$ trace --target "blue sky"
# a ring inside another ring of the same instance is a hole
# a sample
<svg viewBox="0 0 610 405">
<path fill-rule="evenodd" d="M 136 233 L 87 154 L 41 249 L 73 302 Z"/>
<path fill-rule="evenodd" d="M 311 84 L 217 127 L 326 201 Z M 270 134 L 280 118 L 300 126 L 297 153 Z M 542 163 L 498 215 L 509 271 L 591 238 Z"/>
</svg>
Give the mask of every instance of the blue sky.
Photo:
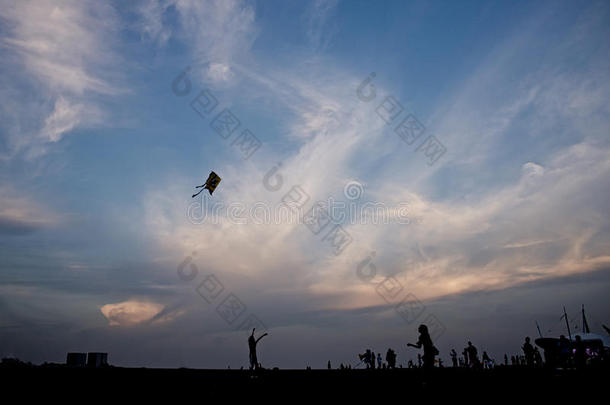
<svg viewBox="0 0 610 405">
<path fill-rule="evenodd" d="M 259 1 L 157 0 L 127 2 L 2 0 L 0 10 L 0 168 L 0 252 L 0 354 L 37 362 L 63 361 L 66 351 L 109 351 L 112 364 L 178 367 L 239 367 L 247 362 L 245 340 L 253 319 L 270 332 L 260 352 L 263 365 L 285 367 L 326 366 L 326 361 L 355 363 L 357 351 L 397 349 L 399 364 L 417 356 L 405 343 L 415 340 L 418 323 L 433 322 L 442 356 L 470 340 L 496 358 L 518 351 L 524 335 L 535 336 L 537 319 L 546 333 L 561 333 L 561 306 L 567 306 L 576 325 L 580 304 L 586 304 L 594 330 L 608 323 L 610 151 L 608 134 L 610 81 L 609 8 L 605 2 L 485 2 Z M 309 196 L 301 215 L 318 201 L 340 203 L 366 215 L 367 222 L 338 219 L 318 234 L 302 223 L 260 220 L 253 207 L 277 211 L 295 186 Z M 214 130 L 214 119 L 226 108 L 241 122 L 227 140 Z M 212 169 L 223 178 L 214 195 L 191 199 L 194 186 L 202 183 Z M 395 129 L 409 116 L 426 128 L 412 143 L 403 140 Z M 199 115 L 191 106 L 203 90 L 218 102 L 211 111 Z M 340 229 L 350 243 L 339 248 L 328 242 L 329 229 Z M 224 286 L 214 299 L 200 295 L 202 286 Z M 370 209 L 382 209 L 391 220 L 373 222 Z M 443 155 L 426 155 L 426 144 L 436 140 Z M 258 145 L 241 143 L 245 128 L 258 139 Z M 198 270 L 193 280 L 180 278 L 178 268 Z M 376 272 L 371 279 L 362 279 L 362 268 Z M 229 314 L 222 309 L 227 302 L 238 303 Z M 206 204 L 206 219 L 201 221 L 201 204 Z"/>
</svg>

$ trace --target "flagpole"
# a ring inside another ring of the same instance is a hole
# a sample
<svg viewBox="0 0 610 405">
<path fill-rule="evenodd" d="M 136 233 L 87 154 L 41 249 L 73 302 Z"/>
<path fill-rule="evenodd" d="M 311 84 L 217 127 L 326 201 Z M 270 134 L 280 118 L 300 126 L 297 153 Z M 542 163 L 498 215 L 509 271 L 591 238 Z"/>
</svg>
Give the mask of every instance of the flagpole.
<svg viewBox="0 0 610 405">
<path fill-rule="evenodd" d="M 572 340 L 571 335 L 571 333 L 568 320 L 567 314 L 564 305 L 563 310 L 564 308 L 564 315 L 568 332 L 569 337 L 570 341 Z"/>
<path fill-rule="evenodd" d="M 583 329 L 583 333 L 590 333 L 590 331 L 588 323 L 585 316 L 584 304 L 582 304 L 582 313 Z"/>
<path fill-rule="evenodd" d="M 537 321 L 536 320 L 536 324 L 540 338 L 543 338 L 543 336 L 541 332 L 540 328 Z"/>
</svg>

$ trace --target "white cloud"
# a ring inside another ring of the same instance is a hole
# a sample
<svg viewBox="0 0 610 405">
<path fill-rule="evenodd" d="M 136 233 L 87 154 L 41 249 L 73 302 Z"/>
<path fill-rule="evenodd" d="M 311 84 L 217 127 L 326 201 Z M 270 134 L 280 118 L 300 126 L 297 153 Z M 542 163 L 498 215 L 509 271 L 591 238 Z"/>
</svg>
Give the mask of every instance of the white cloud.
<svg viewBox="0 0 610 405">
<path fill-rule="evenodd" d="M 151 320 L 163 310 L 164 306 L 160 304 L 148 301 L 138 300 L 129 300 L 127 301 L 111 304 L 106 304 L 99 309 L 108 320 L 110 326 L 131 326 L 143 323 Z"/>
</svg>

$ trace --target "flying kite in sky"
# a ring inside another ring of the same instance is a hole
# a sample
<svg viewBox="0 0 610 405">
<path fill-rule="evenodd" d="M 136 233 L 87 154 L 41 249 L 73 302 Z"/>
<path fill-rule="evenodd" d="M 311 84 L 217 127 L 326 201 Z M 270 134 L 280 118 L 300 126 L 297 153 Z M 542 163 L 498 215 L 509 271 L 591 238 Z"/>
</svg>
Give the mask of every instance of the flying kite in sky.
<svg viewBox="0 0 610 405">
<path fill-rule="evenodd" d="M 208 190 L 211 196 L 212 194 L 218 185 L 221 180 L 221 179 L 216 173 L 212 171 L 209 176 L 205 183 L 202 185 L 194 187 L 197 188 L 202 188 L 199 192 L 191 196 L 193 197 L 193 198 L 200 194 L 204 189 L 208 189 Z"/>
</svg>

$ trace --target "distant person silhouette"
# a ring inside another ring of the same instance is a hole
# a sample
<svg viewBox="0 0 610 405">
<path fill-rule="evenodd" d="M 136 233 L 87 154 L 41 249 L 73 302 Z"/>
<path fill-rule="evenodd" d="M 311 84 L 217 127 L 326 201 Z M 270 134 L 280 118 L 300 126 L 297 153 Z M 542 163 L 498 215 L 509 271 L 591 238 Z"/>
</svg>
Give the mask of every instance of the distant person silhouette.
<svg viewBox="0 0 610 405">
<path fill-rule="evenodd" d="M 457 352 L 454 350 L 456 349 L 452 349 L 450 353 L 450 354 L 452 361 L 452 366 L 455 367 L 453 368 L 458 367 Z"/>
<path fill-rule="evenodd" d="M 407 345 L 418 349 L 423 347 L 424 354 L 423 357 L 423 367 L 426 369 L 430 369 L 434 367 L 435 360 L 435 356 L 439 354 L 438 350 L 434 346 L 428 330 L 427 325 L 421 324 L 418 329 L 419 334 L 420 332 L 419 338 L 416 344 L 407 343 Z"/>
<path fill-rule="evenodd" d="M 382 357 L 380 353 L 378 353 L 377 356 L 377 365 L 380 370 L 382 366 Z"/>
<path fill-rule="evenodd" d="M 464 367 L 469 367 L 469 360 L 468 347 L 464 348 L 462 353 L 464 361 Z"/>
<path fill-rule="evenodd" d="M 508 366 L 508 358 L 507 354 L 504 354 L 504 365 L 507 366 Z"/>
<path fill-rule="evenodd" d="M 491 366 L 491 360 L 486 352 L 487 351 L 484 351 L 482 356 L 483 364 L 484 369 L 489 369 Z"/>
<path fill-rule="evenodd" d="M 256 349 L 258 342 L 264 337 L 268 335 L 266 332 L 257 339 L 254 338 L 255 327 L 253 328 L 251 336 L 248 339 L 249 350 L 250 368 L 255 370 L 261 368 L 257 358 Z"/>
<path fill-rule="evenodd" d="M 471 341 L 468 341 L 468 345 L 466 349 L 466 351 L 468 355 L 468 362 L 471 368 L 478 368 L 480 364 L 479 361 L 478 356 L 478 352 L 475 346 L 473 345 Z"/>
<path fill-rule="evenodd" d="M 561 335 L 559 339 L 559 352 L 560 364 L 563 368 L 568 367 L 570 360 L 570 341 L 563 335 Z"/>
<path fill-rule="evenodd" d="M 375 353 L 371 351 L 370 361 L 371 369 L 375 369 Z"/>
<path fill-rule="evenodd" d="M 534 348 L 532 344 L 530 342 L 530 337 L 526 337 L 525 339 L 525 343 L 523 344 L 522 349 L 524 353 L 526 365 L 529 367 L 532 367 L 534 362 Z"/>
<path fill-rule="evenodd" d="M 541 367 L 543 364 L 542 357 L 538 349 L 538 347 L 535 347 L 534 350 L 534 363 L 536 367 Z"/>
<path fill-rule="evenodd" d="M 330 360 L 328 360 L 327 367 L 328 370 L 331 370 L 331 364 Z"/>
<path fill-rule="evenodd" d="M 394 369 L 396 364 L 396 353 L 390 348 L 389 348 L 386 354 L 387 367 L 390 368 Z"/>
<path fill-rule="evenodd" d="M 367 369 L 371 368 L 371 355 L 372 357 L 371 350 L 369 349 L 367 349 L 363 357 L 363 360 L 365 364 L 365 368 Z"/>
<path fill-rule="evenodd" d="M 574 348 L 574 360 L 575 366 L 578 370 L 585 368 L 586 362 L 586 348 L 579 335 L 576 335 L 575 339 Z"/>
</svg>

